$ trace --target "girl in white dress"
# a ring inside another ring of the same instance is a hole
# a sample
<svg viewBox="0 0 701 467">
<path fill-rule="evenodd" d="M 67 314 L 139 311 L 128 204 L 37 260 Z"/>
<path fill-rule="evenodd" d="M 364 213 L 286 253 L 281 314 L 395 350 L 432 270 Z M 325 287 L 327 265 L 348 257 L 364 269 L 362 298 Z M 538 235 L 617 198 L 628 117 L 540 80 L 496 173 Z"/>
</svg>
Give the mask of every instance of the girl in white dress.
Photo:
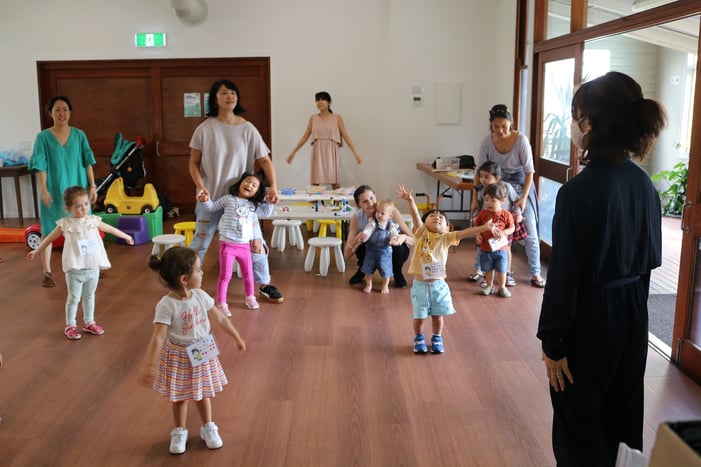
<svg viewBox="0 0 701 467">
<path fill-rule="evenodd" d="M 134 244 L 132 237 L 118 229 L 103 222 L 101 218 L 90 214 L 90 202 L 88 190 L 80 186 L 73 186 L 64 191 L 63 196 L 65 207 L 71 213 L 71 217 L 64 217 L 56 221 L 57 226 L 49 235 L 45 236 L 37 248 L 26 255 L 27 259 L 31 260 L 51 245 L 53 241 L 63 235 L 65 239 L 62 254 L 62 265 L 66 278 L 68 293 L 65 310 L 66 322 L 63 334 L 70 340 L 77 340 L 82 337 L 77 325 L 76 319 L 78 304 L 82 298 L 83 320 L 82 331 L 94 335 L 104 335 L 104 329 L 96 323 L 94 318 L 95 294 L 101 269 L 111 268 L 99 231 L 102 231 L 123 239 L 129 246 Z"/>
</svg>

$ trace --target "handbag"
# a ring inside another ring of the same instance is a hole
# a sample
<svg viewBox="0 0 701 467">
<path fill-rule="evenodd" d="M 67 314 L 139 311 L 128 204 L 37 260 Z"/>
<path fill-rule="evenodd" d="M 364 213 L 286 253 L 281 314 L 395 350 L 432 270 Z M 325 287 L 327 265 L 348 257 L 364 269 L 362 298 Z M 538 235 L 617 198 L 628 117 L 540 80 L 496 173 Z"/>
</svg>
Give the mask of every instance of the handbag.
<svg viewBox="0 0 701 467">
<path fill-rule="evenodd" d="M 460 155 L 462 156 L 458 156 L 459 162 L 459 168 L 462 169 L 474 169 L 476 165 L 474 157 L 471 155 Z"/>
<path fill-rule="evenodd" d="M 516 222 L 514 231 L 512 235 L 512 239 L 515 241 L 519 241 L 524 240 L 528 237 L 527 231 L 525 225 L 523 221 L 517 223 Z"/>
</svg>

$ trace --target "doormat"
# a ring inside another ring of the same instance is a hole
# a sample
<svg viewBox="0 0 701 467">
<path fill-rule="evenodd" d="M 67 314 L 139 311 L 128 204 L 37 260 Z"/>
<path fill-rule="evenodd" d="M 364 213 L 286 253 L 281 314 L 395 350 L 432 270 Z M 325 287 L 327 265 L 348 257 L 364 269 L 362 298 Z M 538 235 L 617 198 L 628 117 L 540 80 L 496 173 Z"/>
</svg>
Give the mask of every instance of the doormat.
<svg viewBox="0 0 701 467">
<path fill-rule="evenodd" d="M 649 325 L 649 331 L 663 342 L 671 347 L 672 345 L 673 326 L 676 300 L 676 294 L 651 294 L 648 299 Z"/>
</svg>

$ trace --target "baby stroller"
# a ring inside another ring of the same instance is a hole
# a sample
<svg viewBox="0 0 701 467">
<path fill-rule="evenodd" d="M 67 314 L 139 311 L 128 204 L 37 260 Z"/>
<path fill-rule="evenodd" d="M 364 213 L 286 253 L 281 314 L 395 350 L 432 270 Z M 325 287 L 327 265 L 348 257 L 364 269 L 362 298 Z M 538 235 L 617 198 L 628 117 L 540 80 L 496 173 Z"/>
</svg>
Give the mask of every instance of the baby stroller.
<svg viewBox="0 0 701 467">
<path fill-rule="evenodd" d="M 139 188 L 146 174 L 142 151 L 144 144 L 143 137 L 137 136 L 136 142 L 130 142 L 124 139 L 121 133 L 117 133 L 115 137 L 114 146 L 114 151 L 110 161 L 110 172 L 105 178 L 97 179 L 97 193 L 98 197 L 97 206 L 99 210 L 104 210 L 104 198 L 111 184 L 119 177 L 123 178 L 125 190 Z"/>
</svg>

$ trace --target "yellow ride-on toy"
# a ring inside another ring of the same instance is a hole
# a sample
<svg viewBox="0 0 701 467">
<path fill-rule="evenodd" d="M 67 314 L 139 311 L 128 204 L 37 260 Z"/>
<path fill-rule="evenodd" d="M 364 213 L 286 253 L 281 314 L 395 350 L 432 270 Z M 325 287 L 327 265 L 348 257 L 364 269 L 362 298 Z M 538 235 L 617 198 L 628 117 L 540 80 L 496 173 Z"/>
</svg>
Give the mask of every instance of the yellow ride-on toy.
<svg viewBox="0 0 701 467">
<path fill-rule="evenodd" d="M 145 184 L 142 196 L 128 196 L 124 189 L 124 182 L 121 176 L 110 185 L 104 200 L 105 211 L 108 213 L 131 214 L 141 214 L 154 212 L 159 205 L 159 199 L 154 186 L 150 183 Z"/>
</svg>

